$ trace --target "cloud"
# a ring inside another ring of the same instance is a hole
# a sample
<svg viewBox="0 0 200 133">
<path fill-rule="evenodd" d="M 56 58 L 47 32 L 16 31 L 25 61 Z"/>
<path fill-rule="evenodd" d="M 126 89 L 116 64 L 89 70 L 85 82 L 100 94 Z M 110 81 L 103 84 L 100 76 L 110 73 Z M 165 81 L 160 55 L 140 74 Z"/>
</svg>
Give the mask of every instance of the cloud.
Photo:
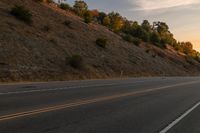
<svg viewBox="0 0 200 133">
<path fill-rule="evenodd" d="M 164 9 L 176 7 L 186 6 L 200 3 L 199 0 L 129 0 L 130 3 L 131 1 L 134 6 L 134 7 L 138 7 L 134 9 L 132 10 L 153 10 Z"/>
</svg>

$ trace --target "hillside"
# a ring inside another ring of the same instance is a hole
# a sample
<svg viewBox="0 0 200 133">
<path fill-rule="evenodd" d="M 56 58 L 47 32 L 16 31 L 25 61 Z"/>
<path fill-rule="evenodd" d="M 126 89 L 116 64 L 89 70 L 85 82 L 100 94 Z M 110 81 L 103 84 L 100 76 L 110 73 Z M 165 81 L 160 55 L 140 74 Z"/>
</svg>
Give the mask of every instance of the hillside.
<svg viewBox="0 0 200 133">
<path fill-rule="evenodd" d="M 105 27 L 94 23 L 92 24 L 85 24 L 82 19 L 72 13 L 61 10 L 51 3 L 50 5 L 29 0 L 1 0 L 0 5 L 0 81 L 36 81 L 59 80 L 89 79 L 104 78 L 128 77 L 149 76 L 190 76 L 199 75 L 200 71 L 200 63 L 192 59 L 188 58 L 183 54 L 173 50 L 169 45 L 167 49 L 161 49 L 150 44 L 143 43 L 138 46 L 132 44 L 125 41 L 118 35 L 109 30 Z M 11 8 L 16 4 L 23 5 L 33 13 L 33 21 L 31 25 L 25 23 L 17 19 L 12 15 L 10 13 Z M 79 55 L 83 58 L 84 66 L 82 69 L 76 69 L 69 65 L 68 60 L 73 55 Z M 95 42 L 97 38 L 105 38 L 108 40 L 108 44 L 106 48 L 98 47 Z M 69 22 L 68 26 L 62 23 Z"/>
</svg>

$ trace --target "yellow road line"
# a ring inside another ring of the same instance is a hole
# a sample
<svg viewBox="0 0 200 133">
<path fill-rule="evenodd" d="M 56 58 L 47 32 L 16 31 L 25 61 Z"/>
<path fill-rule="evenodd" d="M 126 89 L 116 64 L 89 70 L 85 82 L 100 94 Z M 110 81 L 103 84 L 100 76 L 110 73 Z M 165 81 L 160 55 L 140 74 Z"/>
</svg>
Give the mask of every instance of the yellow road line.
<svg viewBox="0 0 200 133">
<path fill-rule="evenodd" d="M 125 93 L 121 94 L 117 94 L 115 95 L 102 97 L 88 100 L 76 101 L 78 102 L 64 104 L 50 107 L 43 108 L 30 111 L 22 112 L 11 114 L 0 116 L 0 121 L 10 120 L 13 119 L 28 116 L 44 113 L 58 110 L 70 108 L 79 106 L 89 104 L 100 102 L 107 101 L 119 98 L 130 96 L 139 95 L 137 94 L 142 94 L 150 92 L 158 91 L 159 90 L 163 90 L 169 88 L 177 87 L 179 86 L 188 85 L 196 83 L 199 83 L 199 81 L 194 81 L 190 82 L 182 83 L 166 86 L 150 89 L 138 91 Z"/>
</svg>

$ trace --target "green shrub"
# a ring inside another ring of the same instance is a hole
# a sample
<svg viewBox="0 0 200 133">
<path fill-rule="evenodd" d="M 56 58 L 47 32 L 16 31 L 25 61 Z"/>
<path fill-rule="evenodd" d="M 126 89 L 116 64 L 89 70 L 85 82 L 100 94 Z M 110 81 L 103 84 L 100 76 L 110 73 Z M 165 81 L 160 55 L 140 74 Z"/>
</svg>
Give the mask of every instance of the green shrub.
<svg viewBox="0 0 200 133">
<path fill-rule="evenodd" d="M 134 38 L 134 37 L 128 34 L 127 34 L 123 36 L 123 39 L 128 42 L 132 43 L 137 46 L 139 46 L 141 44 L 142 40 L 138 38 Z"/>
<path fill-rule="evenodd" d="M 133 39 L 133 44 L 136 44 L 134 45 L 139 46 L 140 45 L 142 41 L 140 39 L 136 38 Z"/>
<path fill-rule="evenodd" d="M 133 40 L 133 37 L 131 35 L 127 34 L 123 36 L 123 39 L 128 42 L 131 42 L 132 44 Z"/>
<path fill-rule="evenodd" d="M 156 45 L 162 49 L 166 49 L 167 48 L 167 44 L 163 43 L 158 44 L 160 45 Z"/>
<path fill-rule="evenodd" d="M 72 66 L 74 68 L 79 69 L 83 68 L 84 64 L 83 66 L 83 58 L 79 55 L 72 55 L 74 56 L 70 57 L 69 62 L 70 66 Z"/>
<path fill-rule="evenodd" d="M 70 10 L 70 6 L 69 5 L 65 3 L 66 4 L 62 3 L 61 2 L 60 7 L 61 9 L 66 10 Z"/>
<path fill-rule="evenodd" d="M 103 38 L 98 38 L 96 41 L 96 45 L 97 45 L 102 48 L 106 48 L 107 43 L 107 39 Z"/>
<path fill-rule="evenodd" d="M 153 32 L 150 37 L 150 39 L 151 43 L 155 44 L 159 44 L 161 39 L 158 33 L 157 32 Z"/>
<path fill-rule="evenodd" d="M 29 24 L 32 23 L 32 13 L 27 9 L 23 6 L 17 5 L 13 7 L 11 11 L 11 14 L 16 17 L 16 18 L 21 20 Z"/>
</svg>

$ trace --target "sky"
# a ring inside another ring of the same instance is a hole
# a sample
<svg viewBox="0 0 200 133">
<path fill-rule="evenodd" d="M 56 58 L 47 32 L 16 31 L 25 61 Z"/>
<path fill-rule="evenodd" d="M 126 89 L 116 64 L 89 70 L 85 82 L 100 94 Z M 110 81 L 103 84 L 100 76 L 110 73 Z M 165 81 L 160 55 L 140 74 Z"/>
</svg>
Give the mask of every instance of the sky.
<svg viewBox="0 0 200 133">
<path fill-rule="evenodd" d="M 141 23 L 142 21 L 147 19 L 151 22 L 156 21 L 162 21 L 166 22 L 169 26 L 170 27 L 170 31 L 174 34 L 175 38 L 180 41 L 189 41 L 193 43 L 195 49 L 199 51 L 200 51 L 200 0 L 85 0 L 88 4 L 90 9 L 97 9 L 101 11 L 109 12 L 113 11 L 118 12 L 123 16 L 131 20 L 137 21 Z M 68 0 L 68 2 L 72 4 L 75 0 Z"/>
</svg>

